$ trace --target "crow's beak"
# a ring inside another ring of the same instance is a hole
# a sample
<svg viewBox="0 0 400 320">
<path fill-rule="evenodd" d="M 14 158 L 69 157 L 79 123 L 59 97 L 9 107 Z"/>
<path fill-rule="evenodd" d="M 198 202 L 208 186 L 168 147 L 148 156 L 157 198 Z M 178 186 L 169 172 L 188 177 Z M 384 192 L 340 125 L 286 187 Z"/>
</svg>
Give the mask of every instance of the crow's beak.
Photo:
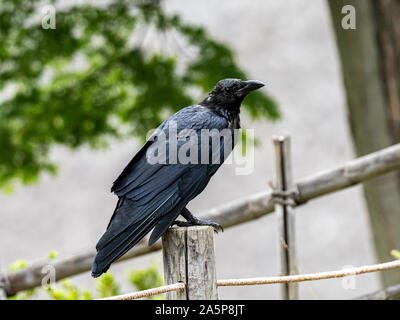
<svg viewBox="0 0 400 320">
<path fill-rule="evenodd" d="M 243 94 L 245 95 L 266 85 L 260 81 L 254 80 L 248 80 L 242 82 L 246 85 L 241 89 L 240 88 L 239 92 L 242 96 Z"/>
</svg>

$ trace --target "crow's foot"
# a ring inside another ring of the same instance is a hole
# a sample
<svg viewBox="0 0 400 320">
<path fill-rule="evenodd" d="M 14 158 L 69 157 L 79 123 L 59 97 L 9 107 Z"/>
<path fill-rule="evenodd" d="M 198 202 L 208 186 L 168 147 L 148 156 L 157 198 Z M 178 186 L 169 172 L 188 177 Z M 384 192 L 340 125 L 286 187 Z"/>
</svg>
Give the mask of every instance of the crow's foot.
<svg viewBox="0 0 400 320">
<path fill-rule="evenodd" d="M 215 232 L 218 233 L 219 230 L 224 231 L 224 230 L 221 224 L 208 220 L 204 219 L 200 219 L 196 217 L 186 208 L 184 208 L 181 213 L 181 215 L 188 221 L 182 221 L 178 220 L 174 221 L 173 225 L 176 225 L 181 227 L 196 226 L 209 226 L 213 227 Z"/>
<path fill-rule="evenodd" d="M 218 233 L 218 231 L 222 231 L 223 232 L 224 230 L 221 224 L 208 220 L 203 220 L 196 218 L 196 221 L 187 221 L 177 220 L 173 222 L 173 225 L 176 225 L 180 227 L 200 226 L 209 226 L 213 227 L 215 232 Z"/>
</svg>

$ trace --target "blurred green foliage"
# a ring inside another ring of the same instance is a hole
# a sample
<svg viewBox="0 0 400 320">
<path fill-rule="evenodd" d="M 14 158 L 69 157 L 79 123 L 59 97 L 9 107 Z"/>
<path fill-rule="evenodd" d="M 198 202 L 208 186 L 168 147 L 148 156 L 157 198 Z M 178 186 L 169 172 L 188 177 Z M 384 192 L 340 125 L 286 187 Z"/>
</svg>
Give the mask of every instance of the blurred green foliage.
<svg viewBox="0 0 400 320">
<path fill-rule="evenodd" d="M 96 282 L 96 287 L 99 293 L 101 298 L 103 298 L 111 296 L 119 295 L 120 293 L 119 285 L 117 284 L 116 284 L 115 280 L 112 275 L 109 272 L 104 274 L 100 277 L 95 280 Z"/>
<path fill-rule="evenodd" d="M 400 261 L 400 251 L 398 250 L 393 249 L 392 251 L 391 249 L 391 254 L 395 259 L 399 259 Z"/>
<path fill-rule="evenodd" d="M 69 279 L 64 279 L 60 281 L 61 285 L 56 287 L 47 286 L 46 290 L 49 296 L 50 297 L 55 300 L 91 300 L 92 296 L 89 290 L 85 289 L 81 290 L 76 286 L 71 283 Z"/>
<path fill-rule="evenodd" d="M 51 299 L 58 300 L 90 300 L 100 298 L 104 298 L 121 294 L 120 290 L 120 286 L 116 281 L 113 275 L 109 271 L 98 278 L 95 279 L 96 291 L 94 295 L 89 289 L 84 288 L 80 288 L 72 283 L 68 278 L 62 280 L 55 284 L 49 284 L 45 287 L 27 290 L 20 292 L 15 295 L 8 298 L 10 300 L 25 300 L 35 298 L 39 292 L 44 290 Z M 156 260 L 153 260 L 150 267 L 145 269 L 128 269 L 127 271 L 129 283 L 138 291 L 144 290 L 161 286 L 163 285 L 163 276 L 159 273 Z M 10 272 L 21 270 L 29 266 L 29 263 L 25 260 L 21 260 L 14 261 L 9 268 Z M 146 297 L 148 299 L 164 299 L 165 295 L 161 294 L 159 295 Z M 49 260 L 54 259 L 57 254 L 56 251 L 51 251 L 48 256 Z"/>
<path fill-rule="evenodd" d="M 13 272 L 13 271 L 17 271 L 26 268 L 28 266 L 28 262 L 25 260 L 21 259 L 16 261 L 10 265 L 9 270 Z"/>
<path fill-rule="evenodd" d="M 128 271 L 128 276 L 130 283 L 134 286 L 140 291 L 145 290 L 151 288 L 163 286 L 164 282 L 162 277 L 158 270 L 157 262 L 154 259 L 150 268 L 144 269 L 136 269 Z M 162 299 L 164 298 L 164 294 L 159 294 L 161 295 L 149 296 L 148 298 L 153 300 Z"/>
<path fill-rule="evenodd" d="M 223 78 L 247 78 L 245 73 L 236 63 L 234 54 L 228 46 L 212 38 L 205 29 L 182 21 L 179 16 L 165 13 L 158 1 L 143 1 L 113 0 L 95 5 L 93 1 L 83 5 L 65 5 L 61 8 L 56 7 L 56 29 L 43 29 L 41 23 L 44 1 L 20 0 L 2 0 L 0 4 L 0 96 L 3 96 L 0 108 L 0 189 L 11 191 L 15 182 L 31 183 L 37 180 L 41 172 L 56 173 L 57 166 L 49 159 L 49 149 L 56 144 L 74 148 L 84 145 L 95 147 L 105 146 L 107 138 L 133 135 L 144 138 L 148 130 L 159 125 L 167 115 L 194 102 L 194 92 L 209 92 L 217 81 Z M 247 98 L 245 108 L 253 118 L 279 118 L 279 113 L 276 104 L 270 97 L 261 92 L 256 92 Z M 146 40 L 149 33 L 153 34 L 150 46 Z M 164 47 L 156 50 L 157 45 Z"/>
</svg>

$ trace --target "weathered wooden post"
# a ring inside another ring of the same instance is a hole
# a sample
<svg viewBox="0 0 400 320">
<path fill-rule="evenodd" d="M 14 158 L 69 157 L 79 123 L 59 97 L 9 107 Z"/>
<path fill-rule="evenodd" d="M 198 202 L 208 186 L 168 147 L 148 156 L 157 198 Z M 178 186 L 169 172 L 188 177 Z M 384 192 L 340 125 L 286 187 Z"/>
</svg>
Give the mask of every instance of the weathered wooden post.
<svg viewBox="0 0 400 320">
<path fill-rule="evenodd" d="M 5 289 L 7 282 L 5 274 L 4 276 L 0 271 L 0 300 L 6 300 L 7 298 L 7 293 Z"/>
<path fill-rule="evenodd" d="M 172 227 L 163 235 L 162 240 L 164 271 L 164 279 L 166 285 L 180 282 L 186 283 L 186 289 L 181 291 L 167 293 L 167 300 L 214 300 L 218 299 L 216 280 L 216 272 L 214 246 L 214 228 L 206 226 L 194 226 L 185 228 L 179 227 Z"/>
<path fill-rule="evenodd" d="M 275 209 L 278 217 L 279 231 L 279 243 L 281 255 L 281 275 L 292 275 L 298 273 L 297 262 L 295 252 L 295 232 L 294 225 L 295 221 L 293 208 L 287 204 L 287 200 L 291 200 L 289 194 L 287 197 L 283 196 L 283 202 L 276 204 Z M 292 189 L 292 177 L 290 155 L 290 137 L 286 136 L 274 136 L 273 141 L 275 152 L 275 164 L 276 172 L 275 187 L 277 192 L 283 195 Z M 281 295 L 282 299 L 287 300 L 298 299 L 298 283 L 283 283 L 281 286 Z"/>
</svg>

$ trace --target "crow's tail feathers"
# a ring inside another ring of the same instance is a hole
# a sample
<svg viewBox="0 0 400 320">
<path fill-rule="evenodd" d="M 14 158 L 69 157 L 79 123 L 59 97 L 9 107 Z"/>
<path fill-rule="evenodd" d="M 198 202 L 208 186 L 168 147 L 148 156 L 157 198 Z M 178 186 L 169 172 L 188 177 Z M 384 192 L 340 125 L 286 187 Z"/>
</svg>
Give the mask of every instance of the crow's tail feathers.
<svg viewBox="0 0 400 320">
<path fill-rule="evenodd" d="M 165 231 L 172 223 L 184 207 L 187 202 L 182 202 L 178 192 L 176 192 L 176 188 L 168 189 L 166 194 L 155 199 L 144 207 L 138 207 L 135 201 L 125 198 L 121 198 L 117 205 L 107 230 L 96 245 L 97 253 L 92 266 L 92 276 L 97 277 L 108 270 L 109 266 L 123 255 L 141 240 L 155 227 L 148 244 L 151 245 L 160 238 Z"/>
<path fill-rule="evenodd" d="M 112 233 L 110 227 L 100 240 L 97 246 L 97 254 L 92 265 L 92 276 L 96 278 L 107 271 L 112 263 L 123 255 L 143 238 L 155 226 L 159 219 L 153 215 L 151 215 L 134 223 L 123 230 L 123 231 L 116 235 Z"/>
</svg>

